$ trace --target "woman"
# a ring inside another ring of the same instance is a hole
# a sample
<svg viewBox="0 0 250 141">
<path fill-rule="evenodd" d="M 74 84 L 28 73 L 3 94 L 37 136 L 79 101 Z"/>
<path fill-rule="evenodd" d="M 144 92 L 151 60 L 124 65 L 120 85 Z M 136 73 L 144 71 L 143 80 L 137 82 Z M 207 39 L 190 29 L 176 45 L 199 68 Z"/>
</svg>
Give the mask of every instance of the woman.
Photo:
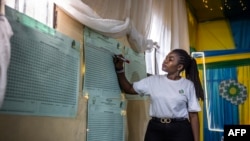
<svg viewBox="0 0 250 141">
<path fill-rule="evenodd" d="M 114 56 L 114 62 L 120 87 L 125 93 L 132 94 L 146 95 L 150 96 L 151 101 L 149 113 L 152 118 L 151 119 L 148 124 L 147 129 L 145 136 L 145 141 L 199 141 L 199 120 L 198 113 L 201 109 L 198 100 L 199 99 L 203 100 L 204 95 L 199 76 L 196 62 L 185 50 L 179 49 L 175 49 L 170 52 L 166 57 L 162 65 L 162 70 L 168 73 L 165 75 L 154 75 L 150 76 L 132 84 L 128 82 L 125 76 L 124 71 L 123 64 L 122 55 Z M 180 75 L 184 70 L 186 75 L 185 78 Z"/>
</svg>

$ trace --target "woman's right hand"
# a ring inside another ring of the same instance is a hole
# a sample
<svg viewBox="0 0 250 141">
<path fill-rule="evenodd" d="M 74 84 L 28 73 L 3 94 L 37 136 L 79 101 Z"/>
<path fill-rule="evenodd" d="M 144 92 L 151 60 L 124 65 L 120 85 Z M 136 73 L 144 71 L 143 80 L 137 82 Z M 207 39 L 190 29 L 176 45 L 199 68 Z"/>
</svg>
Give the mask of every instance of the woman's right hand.
<svg viewBox="0 0 250 141">
<path fill-rule="evenodd" d="M 113 60 L 116 72 L 117 71 L 119 71 L 123 69 L 124 63 L 124 61 L 120 58 L 124 58 L 122 54 L 118 54 L 120 55 L 114 55 Z"/>
</svg>

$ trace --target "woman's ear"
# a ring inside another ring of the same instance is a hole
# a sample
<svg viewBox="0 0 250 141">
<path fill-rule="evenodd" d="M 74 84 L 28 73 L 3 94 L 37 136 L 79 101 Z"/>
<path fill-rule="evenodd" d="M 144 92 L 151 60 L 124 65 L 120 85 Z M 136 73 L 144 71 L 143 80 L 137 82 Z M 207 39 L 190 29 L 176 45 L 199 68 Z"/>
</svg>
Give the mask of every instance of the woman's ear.
<svg viewBox="0 0 250 141">
<path fill-rule="evenodd" d="M 184 69 L 184 65 L 183 64 L 179 64 L 177 68 L 178 71 L 180 71 Z"/>
</svg>

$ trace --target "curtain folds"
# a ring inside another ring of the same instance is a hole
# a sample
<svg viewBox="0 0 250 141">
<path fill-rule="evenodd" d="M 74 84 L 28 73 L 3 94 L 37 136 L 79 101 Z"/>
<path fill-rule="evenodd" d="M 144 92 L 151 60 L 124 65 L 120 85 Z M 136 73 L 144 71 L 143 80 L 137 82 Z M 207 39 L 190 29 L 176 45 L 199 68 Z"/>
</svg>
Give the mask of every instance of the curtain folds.
<svg viewBox="0 0 250 141">
<path fill-rule="evenodd" d="M 219 86 L 221 81 L 231 79 L 237 80 L 237 76 L 236 69 L 235 67 L 227 68 L 216 68 L 208 69 L 207 72 L 207 95 L 204 108 L 204 141 L 220 141 L 223 135 L 224 124 L 237 124 L 239 123 L 238 110 L 238 106 L 231 103 L 224 98 L 220 97 Z"/>
<path fill-rule="evenodd" d="M 110 0 L 101 0 L 103 1 L 95 0 L 54 0 L 57 6 L 64 10 L 65 12 L 78 21 L 83 24 L 104 35 L 115 38 L 127 36 L 131 47 L 137 52 L 146 52 L 146 59 L 147 73 L 154 74 L 164 73 L 161 70 L 161 64 L 166 55 L 171 49 L 178 48 L 183 48 L 189 52 L 189 40 L 188 33 L 187 14 L 185 0 Z M 156 50 L 156 53 L 153 51 Z"/>
<path fill-rule="evenodd" d="M 150 34 L 148 36 L 149 38 L 155 40 L 153 41 L 157 41 L 160 46 L 160 48 L 156 50 L 156 53 L 147 51 L 146 54 L 147 55 L 152 59 L 153 57 L 157 58 L 155 60 L 151 60 L 146 62 L 148 67 L 149 66 L 155 67 L 155 70 L 150 70 L 150 68 L 148 68 L 147 72 L 151 74 L 162 74 L 166 73 L 161 70 L 162 63 L 168 53 L 173 49 L 180 48 L 184 49 L 188 52 L 190 52 L 189 38 L 188 29 L 188 25 L 187 12 L 186 5 L 184 0 L 154 0 L 153 3 L 152 11 L 151 24 Z M 152 57 L 149 56 L 154 56 Z"/>
<path fill-rule="evenodd" d="M 63 1 L 57 0 L 59 1 L 55 1 L 58 6 L 63 9 L 67 13 L 71 16 L 77 20 L 81 23 L 97 31 L 105 33 L 113 33 L 109 35 L 113 35 L 114 37 L 119 36 L 125 35 L 129 27 L 129 24 L 130 20 L 128 16 L 124 21 L 113 19 L 105 19 L 101 18 L 98 14 L 85 4 L 79 0 Z"/>
<path fill-rule="evenodd" d="M 5 16 L 1 15 L 0 16 L 0 53 L 0 108 L 1 108 L 4 101 L 4 99 L 6 91 L 7 84 L 8 70 L 10 62 L 11 54 L 11 46 L 10 39 L 13 35 L 13 32 L 8 20 Z M 6 13 L 2 13 L 0 14 L 4 14 Z M 2 2 L 1 4 L 3 4 Z"/>
<path fill-rule="evenodd" d="M 235 19 L 230 19 L 229 21 L 232 32 L 234 43 L 235 41 L 235 48 L 238 49 L 249 49 L 250 47 L 250 42 L 249 38 L 250 34 L 250 28 L 249 23 L 250 25 L 250 19 L 241 19 L 243 20 Z"/>
<path fill-rule="evenodd" d="M 54 2 L 68 14 L 72 17 L 77 20 L 81 23 L 85 25 L 102 34 L 115 38 L 119 38 L 127 35 L 129 37 L 129 41 L 131 45 L 135 51 L 140 52 L 144 52 L 148 48 L 154 48 L 153 40 L 146 38 L 146 36 L 141 34 L 144 33 L 145 35 L 146 30 L 142 27 L 146 27 L 150 21 L 150 10 L 151 0 L 147 0 L 143 2 L 145 6 L 140 8 L 140 2 L 133 1 L 132 7 L 135 9 L 131 9 L 131 1 L 129 0 L 123 1 L 125 0 L 116 0 L 118 1 L 110 0 L 105 0 L 101 2 L 96 0 L 90 1 L 86 0 L 87 5 L 85 1 L 75 0 L 65 0 L 63 1 L 57 0 Z M 131 11 L 135 11 L 134 14 L 130 14 Z M 88 6 L 94 6 L 95 9 Z M 132 21 L 131 18 L 135 19 L 137 20 Z M 139 8 L 140 12 L 135 8 Z M 133 24 L 138 22 L 138 25 Z M 138 31 L 139 28 L 142 31 Z M 98 14 L 101 13 L 101 16 Z"/>
</svg>

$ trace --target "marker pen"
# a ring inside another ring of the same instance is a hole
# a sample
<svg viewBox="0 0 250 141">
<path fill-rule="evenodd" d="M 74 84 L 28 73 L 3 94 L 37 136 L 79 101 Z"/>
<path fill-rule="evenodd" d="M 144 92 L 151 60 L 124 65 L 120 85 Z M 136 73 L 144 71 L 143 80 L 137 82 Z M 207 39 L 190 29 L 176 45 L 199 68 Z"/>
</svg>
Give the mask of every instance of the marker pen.
<svg viewBox="0 0 250 141">
<path fill-rule="evenodd" d="M 122 60 L 127 63 L 130 63 L 130 61 L 120 56 L 114 56 Z"/>
</svg>

